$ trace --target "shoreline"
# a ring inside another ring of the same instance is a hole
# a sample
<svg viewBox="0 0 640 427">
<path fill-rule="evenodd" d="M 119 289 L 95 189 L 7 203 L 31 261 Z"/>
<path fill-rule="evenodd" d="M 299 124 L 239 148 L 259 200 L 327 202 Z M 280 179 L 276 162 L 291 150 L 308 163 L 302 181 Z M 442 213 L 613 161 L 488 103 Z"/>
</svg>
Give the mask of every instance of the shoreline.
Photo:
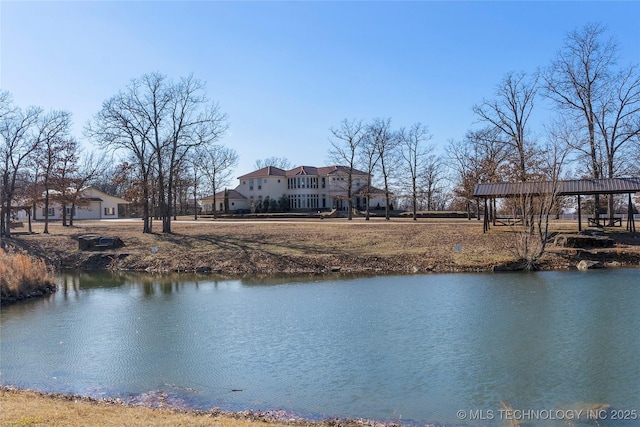
<svg viewBox="0 0 640 427">
<path fill-rule="evenodd" d="M 59 223 L 50 223 L 49 234 L 42 234 L 43 223 L 34 223 L 32 234 L 17 234 L 5 241 L 17 252 L 27 253 L 43 260 L 57 272 L 72 271 L 100 271 L 156 273 L 196 273 L 216 277 L 229 278 L 309 275 L 325 277 L 334 274 L 378 275 L 518 271 L 519 267 L 513 248 L 518 232 L 512 227 L 495 227 L 487 233 L 482 232 L 481 224 L 464 219 L 422 219 L 418 221 L 398 219 L 388 222 L 378 219 L 367 222 L 360 220 L 349 221 L 342 219 L 282 221 L 246 220 L 205 220 L 195 221 L 183 219 L 173 222 L 174 233 L 168 234 L 142 234 L 139 221 L 81 221 L 72 227 L 64 227 Z M 616 229 L 607 229 L 605 235 L 612 241 L 610 247 L 564 247 L 551 242 L 537 264 L 540 271 L 577 269 L 581 260 L 593 267 L 616 268 L 640 268 L 640 236 Z M 113 237 L 122 242 L 122 247 L 88 250 L 81 245 L 82 235 Z M 553 222 L 551 232 L 556 235 L 577 235 L 574 222 Z M 49 293 L 45 288 L 15 298 L 2 298 L 1 305 Z"/>
<path fill-rule="evenodd" d="M 217 408 L 202 410 L 175 407 L 161 401 L 157 404 L 147 403 L 134 403 L 118 398 L 97 398 L 75 394 L 47 392 L 4 385 L 0 385 L 0 402 L 3 409 L 0 413 L 0 425 L 62 425 L 87 426 L 96 425 L 95 419 L 84 417 L 84 411 L 94 413 L 98 410 L 107 414 L 110 424 L 137 426 L 149 425 L 149 421 L 156 425 L 193 425 L 194 421 L 201 426 L 254 427 L 265 425 L 274 426 L 343 427 L 390 427 L 413 424 L 404 424 L 363 419 L 351 419 L 333 418 L 313 420 L 305 418 L 283 410 L 258 410 L 228 411 Z M 29 408 L 25 407 L 25 403 L 38 406 L 39 412 L 37 416 L 43 420 L 34 423 L 34 415 Z M 69 420 L 67 412 L 79 414 L 80 418 Z M 131 412 L 139 414 L 132 419 L 139 422 L 132 422 Z M 159 424 L 158 419 L 165 423 Z M 436 427 L 435 423 L 428 426 Z"/>
</svg>

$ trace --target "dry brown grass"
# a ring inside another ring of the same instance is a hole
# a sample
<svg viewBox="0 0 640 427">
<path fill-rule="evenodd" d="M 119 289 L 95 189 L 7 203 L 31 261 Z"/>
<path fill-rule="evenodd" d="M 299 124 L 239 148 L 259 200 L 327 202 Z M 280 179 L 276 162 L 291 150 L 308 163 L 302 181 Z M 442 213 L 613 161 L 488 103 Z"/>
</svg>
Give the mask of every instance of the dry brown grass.
<svg viewBox="0 0 640 427">
<path fill-rule="evenodd" d="M 215 412 L 204 413 L 188 412 L 166 409 L 155 409 L 122 405 L 113 403 L 72 398 L 61 396 L 47 396 L 36 392 L 0 389 L 0 426 L 10 427 L 25 426 L 204 426 L 229 427 L 252 427 L 286 425 L 282 423 L 273 422 L 269 423 L 258 420 L 253 420 Z"/>
<path fill-rule="evenodd" d="M 463 220 L 417 221 L 395 219 L 390 222 L 378 219 L 368 222 L 361 219 L 352 221 L 336 220 L 278 221 L 253 221 L 201 220 L 197 222 L 178 221 L 173 223 L 173 234 L 141 234 L 141 222 L 79 222 L 72 228 L 50 225 L 50 234 L 25 235 L 16 239 L 22 247 L 47 259 L 54 265 L 75 268 L 89 267 L 155 271 L 193 270 L 200 266 L 227 274 L 265 274 L 320 273 L 337 269 L 353 272 L 373 272 L 464 271 L 489 268 L 494 264 L 508 261 L 511 255 L 506 245 L 508 239 L 504 234 L 484 235 L 480 222 Z M 77 237 L 84 234 L 95 234 L 120 237 L 126 244 L 124 248 L 104 253 L 78 251 Z"/>
<path fill-rule="evenodd" d="M 6 252 L 0 248 L 0 296 L 2 300 L 14 298 L 19 298 L 36 292 L 40 292 L 54 285 L 54 281 L 53 270 L 47 266 L 45 262 L 32 256 L 16 253 Z"/>
<path fill-rule="evenodd" d="M 417 221 L 394 218 L 391 222 L 377 218 L 367 222 L 360 218 L 349 221 L 342 219 L 239 221 L 202 219 L 196 222 L 184 218 L 173 223 L 173 234 L 142 234 L 142 221 L 77 221 L 75 227 L 63 227 L 56 223 L 50 224 L 48 235 L 40 234 L 18 236 L 14 239 L 17 245 L 59 267 L 113 269 L 161 272 L 170 271 L 193 271 L 200 266 L 226 275 L 313 274 L 336 270 L 359 273 L 378 272 L 390 273 L 488 271 L 494 266 L 514 261 L 513 246 L 513 229 L 509 227 L 494 227 L 484 235 L 481 221 L 460 219 L 421 219 Z M 126 246 L 115 251 L 95 252 L 78 251 L 77 237 L 84 234 L 121 237 Z M 541 261 L 542 268 L 566 268 L 571 262 L 561 250 L 551 248 Z M 620 252 L 640 260 L 640 246 L 617 246 L 615 256 L 620 258 Z M 555 223 L 552 231 L 576 230 L 576 224 Z M 36 232 L 42 224 L 35 224 Z"/>
</svg>

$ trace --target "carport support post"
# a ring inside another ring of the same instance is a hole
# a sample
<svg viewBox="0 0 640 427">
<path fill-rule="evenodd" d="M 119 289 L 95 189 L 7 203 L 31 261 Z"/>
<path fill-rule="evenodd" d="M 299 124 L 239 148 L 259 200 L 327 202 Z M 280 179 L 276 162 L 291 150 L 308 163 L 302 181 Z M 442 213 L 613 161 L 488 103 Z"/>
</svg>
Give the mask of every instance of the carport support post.
<svg viewBox="0 0 640 427">
<path fill-rule="evenodd" d="M 577 196 L 578 218 L 578 231 L 580 232 L 582 231 L 581 216 L 581 198 L 579 194 Z"/>
<path fill-rule="evenodd" d="M 635 233 L 636 231 L 635 223 L 634 212 L 632 201 L 631 193 L 629 193 L 628 200 L 628 213 L 627 230 L 632 233 Z"/>
<path fill-rule="evenodd" d="M 489 229 L 489 223 L 488 208 L 488 204 L 486 196 L 484 199 L 484 208 L 483 229 L 483 233 L 486 233 Z"/>
</svg>

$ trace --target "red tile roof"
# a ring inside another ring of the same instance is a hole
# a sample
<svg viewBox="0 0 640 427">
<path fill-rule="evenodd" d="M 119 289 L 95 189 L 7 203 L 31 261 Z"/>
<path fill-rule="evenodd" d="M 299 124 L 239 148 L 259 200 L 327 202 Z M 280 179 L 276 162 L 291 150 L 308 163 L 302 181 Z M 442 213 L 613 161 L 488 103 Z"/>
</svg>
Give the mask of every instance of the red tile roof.
<svg viewBox="0 0 640 427">
<path fill-rule="evenodd" d="M 321 167 L 307 166 L 299 166 L 287 171 L 271 166 L 266 167 L 238 177 L 238 179 L 257 178 L 272 176 L 284 176 L 289 177 L 305 175 L 312 176 L 325 176 L 338 173 L 348 174 L 349 168 L 345 166 L 333 165 L 335 166 L 325 166 Z M 354 175 L 367 175 L 367 173 L 354 168 L 352 171 Z"/>
<path fill-rule="evenodd" d="M 263 177 L 268 176 L 286 176 L 286 171 L 273 166 L 268 166 L 263 168 L 244 175 L 238 177 L 238 179 L 255 178 Z"/>
</svg>

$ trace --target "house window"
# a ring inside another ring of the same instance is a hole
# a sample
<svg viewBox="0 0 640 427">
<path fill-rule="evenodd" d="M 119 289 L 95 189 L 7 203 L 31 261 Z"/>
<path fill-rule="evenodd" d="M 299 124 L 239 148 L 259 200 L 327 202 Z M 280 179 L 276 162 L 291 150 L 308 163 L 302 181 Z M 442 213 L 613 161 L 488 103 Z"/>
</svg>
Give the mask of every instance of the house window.
<svg viewBox="0 0 640 427">
<path fill-rule="evenodd" d="M 262 178 L 258 178 L 257 180 L 258 190 L 261 190 L 262 188 Z"/>
<path fill-rule="evenodd" d="M 115 208 L 113 207 L 105 207 L 104 210 L 104 215 L 110 216 L 115 215 Z"/>
<path fill-rule="evenodd" d="M 251 179 L 249 181 L 249 190 L 253 190 L 254 185 L 254 181 L 255 180 Z"/>
<path fill-rule="evenodd" d="M 44 216 L 48 216 L 50 217 L 55 215 L 55 208 L 51 207 L 50 207 L 47 209 L 43 208 L 42 211 L 42 215 Z"/>
<path fill-rule="evenodd" d="M 66 215 L 72 216 L 70 215 L 75 215 L 75 209 L 74 209 L 71 207 L 67 207 L 65 208 L 66 212 Z"/>
<path fill-rule="evenodd" d="M 322 177 L 321 182 L 321 187 L 324 188 L 325 188 L 325 177 Z"/>
</svg>

